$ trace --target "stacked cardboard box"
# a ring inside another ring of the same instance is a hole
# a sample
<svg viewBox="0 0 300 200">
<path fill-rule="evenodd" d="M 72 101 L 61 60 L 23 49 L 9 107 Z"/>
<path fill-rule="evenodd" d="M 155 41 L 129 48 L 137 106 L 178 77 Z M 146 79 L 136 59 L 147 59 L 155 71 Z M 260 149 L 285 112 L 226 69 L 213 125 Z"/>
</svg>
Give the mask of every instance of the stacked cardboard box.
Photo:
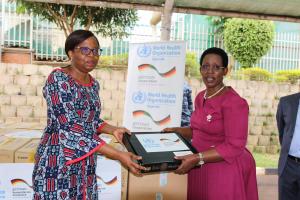
<svg viewBox="0 0 300 200">
<path fill-rule="evenodd" d="M 0 147 L 0 163 L 11 163 L 15 162 L 15 155 L 14 157 L 15 152 L 29 142 L 30 142 L 31 139 L 19 138 L 15 138 L 7 137 L 1 142 Z"/>
<path fill-rule="evenodd" d="M 141 199 L 146 200 L 185 200 L 187 197 L 187 175 L 177 175 L 172 172 L 160 173 L 146 174 L 142 177 L 137 177 L 131 173 L 130 174 L 126 168 L 122 167 L 122 200 L 137 200 Z M 105 136 L 106 137 L 111 137 L 112 141 L 109 144 L 116 148 L 120 150 L 127 151 L 122 144 L 116 143 L 116 140 L 111 136 Z"/>
<path fill-rule="evenodd" d="M 187 175 L 176 175 L 172 172 L 168 173 L 158 173 L 146 175 L 142 177 L 137 177 L 130 173 L 128 173 L 128 170 L 122 166 L 120 166 L 121 172 L 121 200 L 135 200 L 139 199 L 148 200 L 157 200 L 161 199 L 168 200 L 170 199 L 175 200 L 182 200 L 186 199 L 187 187 Z M 37 130 L 18 129 L 6 128 L 4 129 L 0 129 L 0 163 L 28 163 L 33 162 L 34 155 L 40 139 L 34 138 L 24 138 L 25 134 L 38 136 Z M 124 146 L 118 143 L 112 135 L 103 135 L 104 137 L 109 138 L 108 144 L 120 150 L 125 151 Z M 120 170 L 115 173 L 120 175 Z M 109 159 L 105 159 L 109 162 Z"/>
<path fill-rule="evenodd" d="M 127 198 L 128 179 L 128 175 L 129 175 L 128 169 L 123 166 L 121 166 L 121 177 L 122 175 L 121 185 L 122 189 L 121 190 L 121 198 L 122 200 L 126 200 Z M 115 148 L 122 151 L 125 151 L 125 146 L 124 148 L 121 144 L 117 143 L 116 142 L 114 138 L 113 142 L 115 142 L 111 145 Z"/>
<path fill-rule="evenodd" d="M 39 144 L 40 140 L 41 139 L 32 139 L 31 141 L 26 144 L 22 147 L 18 149 L 15 153 L 15 163 L 33 163 L 34 161 L 34 155 Z"/>
<path fill-rule="evenodd" d="M 38 144 L 39 138 L 41 137 L 42 131 L 40 130 L 24 129 L 20 129 L 12 128 L 12 124 L 7 126 L 1 128 L 3 129 L 0 129 L 0 163 L 28 162 L 32 162 L 33 160 L 33 155 L 35 151 Z M 21 155 L 22 153 L 23 161 L 21 157 Z M 33 125 L 29 125 L 27 126 L 31 126 Z M 26 156 L 27 160 L 25 158 Z M 20 156 L 15 156 L 18 155 Z"/>
<path fill-rule="evenodd" d="M 129 172 L 128 187 L 128 200 L 136 200 L 140 199 L 147 200 L 185 200 L 187 197 L 187 175 L 177 175 L 171 172 L 162 173 L 148 174 L 141 177 L 137 177 L 130 173 Z"/>
<path fill-rule="evenodd" d="M 16 123 L 6 124 L 1 126 L 1 129 L 12 130 L 16 130 L 20 129 L 27 130 L 42 130 L 44 129 L 46 125 L 42 123 L 34 122 L 19 122 L 21 123 Z"/>
<path fill-rule="evenodd" d="M 126 200 L 127 198 L 128 179 L 128 169 L 121 165 L 121 198 L 122 200 Z M 108 144 L 117 149 L 121 151 L 126 151 L 126 148 L 124 146 L 117 142 L 117 140 L 111 135 L 105 134 L 101 134 L 101 136 L 100 137 L 105 140 L 104 138 L 106 138 L 110 141 L 109 142 Z"/>
</svg>

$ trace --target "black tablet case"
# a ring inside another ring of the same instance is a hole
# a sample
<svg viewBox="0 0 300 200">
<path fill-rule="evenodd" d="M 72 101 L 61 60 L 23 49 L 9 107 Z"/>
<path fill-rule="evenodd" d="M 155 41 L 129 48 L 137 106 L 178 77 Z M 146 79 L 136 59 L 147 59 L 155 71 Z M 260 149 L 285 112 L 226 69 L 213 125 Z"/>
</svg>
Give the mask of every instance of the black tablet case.
<svg viewBox="0 0 300 200">
<path fill-rule="evenodd" d="M 143 173 L 157 172 L 164 171 L 171 171 L 176 169 L 180 165 L 181 161 L 174 159 L 174 151 L 156 152 L 146 152 L 146 151 L 136 136 L 138 134 L 161 134 L 161 132 L 132 132 L 131 135 L 127 134 L 124 134 L 123 138 L 123 142 L 125 146 L 128 151 L 140 156 L 142 156 L 142 160 L 138 160 L 138 163 L 143 166 L 149 169 L 141 172 Z M 176 133 L 175 133 L 187 146 L 191 152 L 196 153 L 198 153 L 197 152 L 193 146 L 191 145 L 189 141 L 188 141 L 180 135 Z M 186 151 L 188 150 L 184 150 L 182 151 Z M 169 133 L 164 133 L 167 134 Z M 175 151 L 178 152 L 180 151 Z"/>
</svg>

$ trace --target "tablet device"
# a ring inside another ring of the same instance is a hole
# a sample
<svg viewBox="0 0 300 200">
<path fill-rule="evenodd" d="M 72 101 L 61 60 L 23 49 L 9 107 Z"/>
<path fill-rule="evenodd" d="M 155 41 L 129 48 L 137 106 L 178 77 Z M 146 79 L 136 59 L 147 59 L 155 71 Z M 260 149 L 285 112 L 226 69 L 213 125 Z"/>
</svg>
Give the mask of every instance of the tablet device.
<svg viewBox="0 0 300 200">
<path fill-rule="evenodd" d="M 139 164 L 147 168 L 143 173 L 155 172 L 175 170 L 180 165 L 181 161 L 174 159 L 174 156 L 180 156 L 197 153 L 194 147 L 187 140 L 177 133 L 173 132 L 169 133 L 155 132 L 132 132 L 131 135 L 127 134 L 123 135 L 123 142 L 127 150 L 137 155 L 142 156 L 142 160 L 138 160 Z"/>
</svg>

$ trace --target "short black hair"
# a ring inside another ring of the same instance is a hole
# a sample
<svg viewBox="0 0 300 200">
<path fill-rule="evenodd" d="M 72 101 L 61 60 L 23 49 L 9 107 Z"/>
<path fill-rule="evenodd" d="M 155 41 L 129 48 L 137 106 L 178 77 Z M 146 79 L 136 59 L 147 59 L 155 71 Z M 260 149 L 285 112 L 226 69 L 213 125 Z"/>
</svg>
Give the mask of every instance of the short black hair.
<svg viewBox="0 0 300 200">
<path fill-rule="evenodd" d="M 69 57 L 68 53 L 70 50 L 73 51 L 77 45 L 89 38 L 91 37 L 95 37 L 98 44 L 98 46 L 100 46 L 97 38 L 91 31 L 87 30 L 75 30 L 68 36 L 65 42 L 65 51 L 68 57 Z"/>
<path fill-rule="evenodd" d="M 227 68 L 228 64 L 228 56 L 227 54 L 223 49 L 215 47 L 211 47 L 213 48 L 209 48 L 204 51 L 201 56 L 200 61 L 200 65 L 202 65 L 203 61 L 205 56 L 209 54 L 214 54 L 218 55 L 222 58 L 223 66 L 223 67 Z"/>
</svg>

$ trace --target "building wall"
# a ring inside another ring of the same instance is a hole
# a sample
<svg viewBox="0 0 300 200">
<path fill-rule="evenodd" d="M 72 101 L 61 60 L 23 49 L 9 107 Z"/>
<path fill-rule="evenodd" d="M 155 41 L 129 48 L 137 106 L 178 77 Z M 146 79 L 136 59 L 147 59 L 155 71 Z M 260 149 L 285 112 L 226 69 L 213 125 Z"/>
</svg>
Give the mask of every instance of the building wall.
<svg viewBox="0 0 300 200">
<path fill-rule="evenodd" d="M 30 64 L 32 61 L 32 51 L 28 50 L 29 49 L 13 48 L 4 48 L 2 49 L 1 50 L 1 62 L 8 63 L 26 64 Z"/>
<path fill-rule="evenodd" d="M 0 63 L 0 124 L 14 124 L 17 126 L 21 123 L 40 123 L 43 127 L 46 123 L 46 103 L 42 95 L 42 88 L 48 75 L 54 68 L 50 66 L 23 64 Z M 281 84 L 254 81 L 236 80 L 225 79 L 225 84 L 233 87 L 243 97 L 247 100 L 250 109 L 249 124 L 248 148 L 252 151 L 254 150 L 262 152 L 277 153 L 279 148 L 278 137 L 278 132 L 276 127 L 275 116 L 278 102 L 280 97 L 289 94 L 299 92 L 299 85 Z M 120 70 L 96 69 L 91 73 L 100 83 L 101 87 L 100 94 L 102 105 L 102 118 L 112 124 L 122 126 L 127 72 Z M 194 78 L 188 80 L 193 89 L 193 99 L 198 92 L 204 89 L 204 84 L 199 80 Z"/>
</svg>

